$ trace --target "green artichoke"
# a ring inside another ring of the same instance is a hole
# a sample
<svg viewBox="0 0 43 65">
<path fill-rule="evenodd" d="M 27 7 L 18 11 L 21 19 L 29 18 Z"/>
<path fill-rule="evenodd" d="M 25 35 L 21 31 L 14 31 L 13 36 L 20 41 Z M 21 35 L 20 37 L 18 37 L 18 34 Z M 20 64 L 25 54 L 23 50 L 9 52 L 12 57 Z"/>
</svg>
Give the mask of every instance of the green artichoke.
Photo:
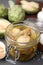
<svg viewBox="0 0 43 65">
<path fill-rule="evenodd" d="M 2 4 L 0 4 L 0 18 L 6 18 L 8 14 L 8 9 Z"/>
<path fill-rule="evenodd" d="M 8 11 L 8 17 L 9 21 L 15 22 L 19 22 L 23 20 L 24 20 L 25 14 L 25 12 L 20 5 L 15 5 L 11 6 L 11 7 Z M 14 4 L 14 3 L 13 2 L 13 4 Z"/>
</svg>

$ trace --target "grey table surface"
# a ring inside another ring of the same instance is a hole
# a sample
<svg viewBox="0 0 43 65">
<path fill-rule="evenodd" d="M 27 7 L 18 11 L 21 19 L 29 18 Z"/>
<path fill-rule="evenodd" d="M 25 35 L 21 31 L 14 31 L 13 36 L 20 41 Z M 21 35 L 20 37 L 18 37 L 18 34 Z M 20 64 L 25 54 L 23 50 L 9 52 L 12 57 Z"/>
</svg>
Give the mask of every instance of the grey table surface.
<svg viewBox="0 0 43 65">
<path fill-rule="evenodd" d="M 17 61 L 17 63 L 15 65 L 43 65 L 43 53 L 39 52 L 38 52 L 35 57 L 31 60 L 26 62 L 21 62 Z M 5 59 L 1 60 L 0 61 L 0 65 L 14 65 L 12 64 L 10 63 L 5 61 Z M 4 5 L 8 7 L 9 5 L 8 4 L 8 0 L 0 0 L 0 5 L 1 3 L 6 4 Z M 34 1 L 38 1 L 43 2 L 43 0 L 32 0 Z M 15 2 L 16 0 L 13 1 Z M 1 41 L 3 41 L 2 39 Z M 41 57 L 42 57 L 42 58 L 41 59 Z"/>
</svg>

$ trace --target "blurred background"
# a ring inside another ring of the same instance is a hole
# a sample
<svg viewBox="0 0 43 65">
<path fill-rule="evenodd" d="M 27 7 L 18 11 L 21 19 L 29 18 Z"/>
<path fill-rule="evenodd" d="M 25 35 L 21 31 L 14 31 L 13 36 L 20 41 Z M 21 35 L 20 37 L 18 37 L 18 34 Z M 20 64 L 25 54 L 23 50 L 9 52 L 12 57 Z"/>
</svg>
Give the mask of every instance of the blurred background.
<svg viewBox="0 0 43 65">
<path fill-rule="evenodd" d="M 0 0 L 0 4 L 4 4 L 8 7 L 9 6 L 8 1 L 10 0 Z M 12 0 L 15 2 L 17 0 Z"/>
<path fill-rule="evenodd" d="M 3 3 L 8 7 L 9 6 L 8 3 L 9 0 L 0 0 L 0 5 L 2 3 L 3 5 Z M 28 0 L 31 1 L 43 2 L 43 0 Z M 13 0 L 15 2 L 19 0 Z"/>
</svg>

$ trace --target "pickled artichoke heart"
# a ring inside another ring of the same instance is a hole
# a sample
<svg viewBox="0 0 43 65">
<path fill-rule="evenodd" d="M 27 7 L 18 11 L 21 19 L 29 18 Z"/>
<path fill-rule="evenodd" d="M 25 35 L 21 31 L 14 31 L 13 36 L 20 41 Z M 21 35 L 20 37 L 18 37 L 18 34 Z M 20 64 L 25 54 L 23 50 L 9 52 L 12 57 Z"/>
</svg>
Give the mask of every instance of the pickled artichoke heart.
<svg viewBox="0 0 43 65">
<path fill-rule="evenodd" d="M 20 34 L 21 30 L 17 28 L 14 28 L 12 31 L 13 35 L 16 36 L 19 34 Z"/>
<path fill-rule="evenodd" d="M 15 56 L 15 51 L 13 47 L 11 47 L 10 51 L 9 55 L 10 53 L 10 55 L 14 60 Z"/>
<path fill-rule="evenodd" d="M 15 5 L 15 6 L 9 9 L 8 14 L 8 19 L 13 22 L 19 22 L 23 20 L 24 20 L 25 14 L 25 13 L 21 6 L 19 5 Z"/>
<path fill-rule="evenodd" d="M 0 38 L 3 38 L 4 36 L 6 27 L 11 23 L 5 19 L 0 19 Z"/>
<path fill-rule="evenodd" d="M 7 18 L 8 13 L 8 9 L 2 4 L 0 4 L 0 18 L 1 18 L 4 17 L 2 18 Z"/>
<path fill-rule="evenodd" d="M 39 10 L 39 4 L 35 2 L 31 2 L 25 1 L 21 1 L 21 5 L 24 10 L 29 14 L 37 13 Z"/>
<path fill-rule="evenodd" d="M 31 30 L 31 39 L 34 39 L 32 40 L 36 39 L 37 35 L 37 32 L 33 30 Z"/>
<path fill-rule="evenodd" d="M 17 44 L 19 44 L 19 45 L 23 47 L 27 45 L 23 43 L 31 42 L 30 41 L 30 36 L 27 36 L 26 35 L 18 37 L 17 42 L 22 42 Z"/>
</svg>

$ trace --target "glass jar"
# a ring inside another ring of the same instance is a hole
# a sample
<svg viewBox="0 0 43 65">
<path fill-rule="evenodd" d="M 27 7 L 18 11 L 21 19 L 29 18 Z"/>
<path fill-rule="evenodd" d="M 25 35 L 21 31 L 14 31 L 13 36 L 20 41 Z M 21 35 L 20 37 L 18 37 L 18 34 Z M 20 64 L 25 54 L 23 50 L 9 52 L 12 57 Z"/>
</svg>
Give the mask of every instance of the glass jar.
<svg viewBox="0 0 43 65">
<path fill-rule="evenodd" d="M 40 33 L 37 26 L 34 24 L 29 22 L 28 23 L 24 23 L 24 22 L 23 23 L 15 24 L 13 23 L 13 24 L 11 24 L 7 28 L 6 30 L 5 38 L 7 43 L 7 57 L 6 58 L 7 61 L 14 63 L 16 62 L 16 60 L 25 61 L 29 60 L 34 57 L 37 50 L 38 42 L 39 42 Z M 14 31 L 12 32 L 13 29 Z M 18 33 L 18 31 L 20 32 Z M 25 32 L 23 32 L 24 30 Z M 26 37 L 26 35 L 28 36 Z M 20 29 L 20 30 L 17 30 Z M 31 29 L 31 32 L 30 32 Z M 17 29 L 17 28 L 19 28 Z M 30 28 L 28 29 L 28 28 Z M 23 37 L 23 36 L 25 36 Z M 21 39 L 21 38 L 23 38 Z M 25 39 L 25 38 L 27 38 Z M 26 29 L 27 28 L 27 29 Z M 16 30 L 15 29 L 16 29 Z M 32 31 L 33 31 L 33 32 Z M 14 33 L 13 33 L 14 32 Z M 22 33 L 21 33 L 22 32 Z M 16 33 L 17 33 L 17 34 Z M 28 35 L 27 34 L 28 34 Z M 21 36 L 21 37 L 20 36 Z M 20 38 L 19 37 L 20 37 Z M 25 37 L 25 38 L 24 38 Z M 19 39 L 18 38 L 19 38 Z M 28 40 L 27 40 L 28 39 Z M 24 41 L 25 40 L 25 41 Z"/>
</svg>

